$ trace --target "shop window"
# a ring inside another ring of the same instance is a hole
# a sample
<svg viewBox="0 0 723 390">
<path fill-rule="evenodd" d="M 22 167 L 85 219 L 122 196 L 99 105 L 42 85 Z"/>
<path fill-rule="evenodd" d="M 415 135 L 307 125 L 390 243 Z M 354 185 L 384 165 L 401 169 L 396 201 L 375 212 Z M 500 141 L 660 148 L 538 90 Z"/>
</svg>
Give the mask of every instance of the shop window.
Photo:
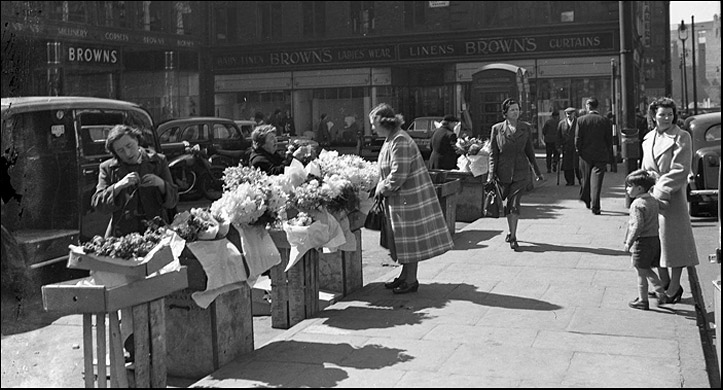
<svg viewBox="0 0 723 390">
<path fill-rule="evenodd" d="M 302 2 L 303 28 L 303 35 L 307 37 L 322 37 L 325 35 L 326 15 L 326 1 L 309 1 L 307 2 Z"/>
<path fill-rule="evenodd" d="M 151 1 L 149 8 L 149 19 L 150 31 L 164 32 L 167 30 L 166 25 L 164 21 L 164 15 L 171 15 L 169 7 L 170 4 L 165 2 L 159 1 Z"/>
<path fill-rule="evenodd" d="M 214 16 L 215 35 L 217 42 L 232 42 L 236 40 L 236 18 L 237 12 L 236 7 L 221 7 L 215 9 Z"/>
<path fill-rule="evenodd" d="M 375 26 L 374 3 L 373 1 L 351 1 L 350 17 L 352 22 L 352 30 L 353 34 L 365 35 L 373 33 Z"/>
<path fill-rule="evenodd" d="M 409 30 L 413 30 L 418 27 L 426 25 L 426 8 L 427 2 L 423 1 L 404 1 L 404 21 L 405 29 Z"/>
<path fill-rule="evenodd" d="M 261 38 L 266 39 L 271 39 L 269 38 L 277 39 L 281 37 L 281 27 L 283 24 L 282 20 L 281 5 L 280 3 L 272 3 L 268 4 L 258 4 L 258 33 Z"/>
<path fill-rule="evenodd" d="M 69 19 L 69 1 L 50 1 L 49 4 L 50 18 L 55 20 L 68 21 Z"/>
</svg>

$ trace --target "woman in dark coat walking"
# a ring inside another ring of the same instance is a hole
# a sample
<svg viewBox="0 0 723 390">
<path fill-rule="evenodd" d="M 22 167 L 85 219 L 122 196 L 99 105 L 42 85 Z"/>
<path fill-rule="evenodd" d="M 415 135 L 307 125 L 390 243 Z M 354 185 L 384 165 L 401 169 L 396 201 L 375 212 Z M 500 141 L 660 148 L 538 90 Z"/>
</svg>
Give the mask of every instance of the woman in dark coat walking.
<svg viewBox="0 0 723 390">
<path fill-rule="evenodd" d="M 517 242 L 516 232 L 520 213 L 520 201 L 523 194 L 531 184 L 530 166 L 534 170 L 537 180 L 544 180 L 537 164 L 531 138 L 531 127 L 529 123 L 518 120 L 520 113 L 519 105 L 514 99 L 506 99 L 502 104 L 502 111 L 505 117 L 505 121 L 493 125 L 490 136 L 491 144 L 491 150 L 489 161 L 488 184 L 492 185 L 495 180 L 502 188 L 502 198 L 506 200 L 504 211 L 507 218 L 509 230 L 506 239 L 509 243 L 511 249 L 516 250 L 519 246 Z"/>
</svg>

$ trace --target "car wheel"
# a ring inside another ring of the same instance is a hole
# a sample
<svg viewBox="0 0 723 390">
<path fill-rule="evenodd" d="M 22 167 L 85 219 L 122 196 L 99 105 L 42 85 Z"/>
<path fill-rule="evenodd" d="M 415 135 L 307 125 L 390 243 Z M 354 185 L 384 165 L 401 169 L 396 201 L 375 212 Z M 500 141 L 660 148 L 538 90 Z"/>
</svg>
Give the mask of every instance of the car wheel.
<svg viewBox="0 0 723 390">
<path fill-rule="evenodd" d="M 201 178 L 200 186 L 204 196 L 208 199 L 214 201 L 220 199 L 222 195 L 223 191 L 223 168 L 217 167 L 219 168 L 213 167 L 211 169 L 211 174 L 203 174 Z"/>
</svg>

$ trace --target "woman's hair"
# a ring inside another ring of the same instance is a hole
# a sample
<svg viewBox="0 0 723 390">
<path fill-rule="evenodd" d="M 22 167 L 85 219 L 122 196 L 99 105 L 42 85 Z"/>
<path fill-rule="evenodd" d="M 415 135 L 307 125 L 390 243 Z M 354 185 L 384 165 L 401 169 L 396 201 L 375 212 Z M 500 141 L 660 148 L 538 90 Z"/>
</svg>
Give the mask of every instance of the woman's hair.
<svg viewBox="0 0 723 390">
<path fill-rule="evenodd" d="M 271 133 L 276 134 L 276 128 L 272 125 L 262 125 L 256 127 L 253 131 L 251 135 L 252 140 L 254 148 L 258 148 L 262 146 L 266 141 L 267 135 Z"/>
<path fill-rule="evenodd" d="M 511 98 L 508 98 L 502 102 L 502 112 L 505 116 L 510 106 L 517 104 L 519 107 L 519 103 L 515 100 Z"/>
<path fill-rule="evenodd" d="M 130 136 L 138 141 L 139 145 L 141 145 L 143 140 L 143 135 L 142 131 L 136 128 L 126 125 L 115 125 L 110 131 L 107 138 L 106 137 L 105 147 L 107 151 L 117 158 L 118 157 L 113 147 L 113 143 L 121 138 L 126 135 Z"/>
<path fill-rule="evenodd" d="M 657 111 L 660 107 L 667 108 L 671 108 L 673 111 L 673 119 L 672 123 L 675 125 L 677 123 L 678 115 L 677 110 L 677 106 L 675 102 L 672 98 L 667 97 L 663 97 L 655 100 L 648 106 L 648 112 L 649 124 L 651 120 L 654 127 L 656 123 L 655 118 Z"/>
<path fill-rule="evenodd" d="M 390 105 L 385 103 L 381 103 L 375 107 L 371 110 L 369 116 L 375 118 L 379 118 L 381 126 L 387 129 L 391 130 L 395 129 L 403 124 L 404 122 L 402 115 L 396 114 L 394 110 Z"/>
<path fill-rule="evenodd" d="M 642 187 L 645 192 L 649 191 L 655 184 L 657 180 L 657 173 L 643 169 L 639 169 L 634 171 L 627 175 L 625 179 L 626 186 L 636 186 L 638 185 Z"/>
</svg>

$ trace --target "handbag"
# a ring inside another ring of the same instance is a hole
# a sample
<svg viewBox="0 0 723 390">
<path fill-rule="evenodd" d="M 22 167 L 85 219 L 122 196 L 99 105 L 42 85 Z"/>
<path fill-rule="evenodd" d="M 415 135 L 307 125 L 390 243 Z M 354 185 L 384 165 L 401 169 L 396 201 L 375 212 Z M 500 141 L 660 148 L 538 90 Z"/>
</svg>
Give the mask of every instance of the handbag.
<svg viewBox="0 0 723 390">
<path fill-rule="evenodd" d="M 368 229 L 377 231 L 381 231 L 384 225 L 385 221 L 385 215 L 383 206 L 381 198 L 376 198 L 374 203 L 370 209 L 367 215 L 364 223 L 364 227 Z"/>
<path fill-rule="evenodd" d="M 395 261 L 398 261 L 395 241 L 390 219 L 386 217 L 386 214 L 384 214 L 382 227 L 380 235 L 380 246 L 389 250 L 391 259 Z M 384 205 L 382 203 L 382 209 L 384 209 Z"/>
<path fill-rule="evenodd" d="M 497 180 L 493 180 L 493 181 L 485 185 L 484 194 L 483 213 L 483 217 L 494 218 L 498 218 L 504 214 L 504 208 L 502 201 L 501 189 Z"/>
</svg>

